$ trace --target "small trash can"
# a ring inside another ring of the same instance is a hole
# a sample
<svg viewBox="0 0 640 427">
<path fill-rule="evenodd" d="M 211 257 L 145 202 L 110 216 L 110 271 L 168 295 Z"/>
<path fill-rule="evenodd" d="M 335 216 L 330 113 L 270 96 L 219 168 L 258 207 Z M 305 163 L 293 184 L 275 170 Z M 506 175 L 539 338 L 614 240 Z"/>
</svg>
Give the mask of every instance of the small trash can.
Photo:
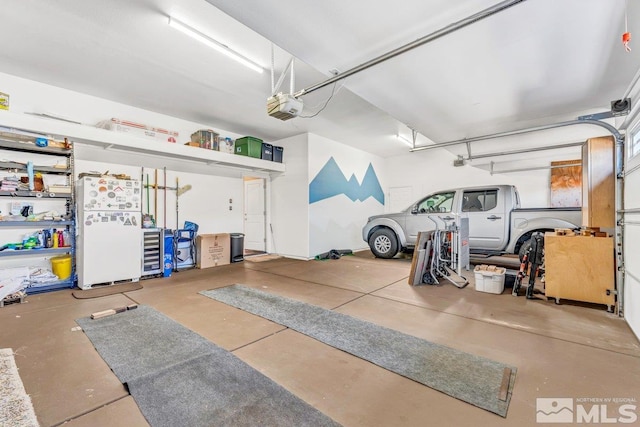
<svg viewBox="0 0 640 427">
<path fill-rule="evenodd" d="M 244 260 L 244 233 L 230 233 L 230 263 L 240 262 Z"/>
</svg>

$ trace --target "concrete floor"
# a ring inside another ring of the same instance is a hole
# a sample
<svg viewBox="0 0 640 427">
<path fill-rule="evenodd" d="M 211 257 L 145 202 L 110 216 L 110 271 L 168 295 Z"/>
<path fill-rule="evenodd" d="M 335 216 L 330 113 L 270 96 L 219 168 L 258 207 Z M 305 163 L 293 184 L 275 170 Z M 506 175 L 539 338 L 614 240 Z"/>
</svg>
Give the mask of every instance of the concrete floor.
<svg viewBox="0 0 640 427">
<path fill-rule="evenodd" d="M 364 253 L 327 261 L 301 261 L 282 258 L 264 262 L 245 262 L 204 270 L 191 270 L 175 273 L 171 278 L 144 280 L 142 290 L 93 299 L 76 300 L 69 290 L 29 296 L 25 304 L 12 304 L 0 309 L 0 348 L 13 348 L 18 369 L 42 426 L 141 426 L 148 425 L 130 396 L 81 331 L 74 330 L 76 319 L 94 312 L 137 302 L 154 308 L 234 354 L 344 426 L 532 426 L 536 424 L 536 398 L 640 398 L 640 344 L 623 320 L 600 307 L 587 307 L 511 297 L 509 290 L 499 296 L 474 291 L 472 271 L 468 273 L 472 283 L 462 291 L 451 285 L 410 287 L 407 282 L 411 259 L 379 260 Z M 230 285 L 239 283 L 334 310 L 451 347 L 516 366 L 518 371 L 508 415 L 504 418 L 455 399 L 269 321 L 199 295 L 198 291 Z M 617 412 L 618 405 L 610 404 L 609 416 Z"/>
</svg>

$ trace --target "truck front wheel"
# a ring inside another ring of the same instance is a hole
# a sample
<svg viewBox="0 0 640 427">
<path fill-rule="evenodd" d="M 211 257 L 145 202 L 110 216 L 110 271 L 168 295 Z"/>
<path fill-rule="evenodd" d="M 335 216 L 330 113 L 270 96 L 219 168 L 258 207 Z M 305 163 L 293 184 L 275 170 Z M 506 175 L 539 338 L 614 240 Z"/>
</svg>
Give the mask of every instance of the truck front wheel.
<svg viewBox="0 0 640 427">
<path fill-rule="evenodd" d="M 398 251 L 398 243 L 396 235 L 392 230 L 385 228 L 381 228 L 374 231 L 369 238 L 369 245 L 372 252 L 376 257 L 388 259 L 394 257 Z"/>
</svg>

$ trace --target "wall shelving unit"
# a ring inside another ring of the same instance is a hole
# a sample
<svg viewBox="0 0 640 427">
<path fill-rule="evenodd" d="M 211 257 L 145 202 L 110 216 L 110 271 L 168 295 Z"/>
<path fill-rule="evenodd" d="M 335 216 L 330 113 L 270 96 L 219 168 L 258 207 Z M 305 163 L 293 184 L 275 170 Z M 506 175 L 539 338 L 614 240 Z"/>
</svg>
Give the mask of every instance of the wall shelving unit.
<svg viewBox="0 0 640 427">
<path fill-rule="evenodd" d="M 156 141 L 119 132 L 59 120 L 43 118 L 38 116 L 5 111 L 0 111 L 0 127 L 12 128 L 31 131 L 60 138 L 66 137 L 73 142 L 101 148 L 108 150 L 113 149 L 143 154 L 197 162 L 214 167 L 223 167 L 255 172 L 285 172 L 285 164 L 276 162 L 211 150 L 207 150 L 175 143 Z"/>
<path fill-rule="evenodd" d="M 54 193 L 46 191 L 17 190 L 13 191 L 0 191 L 0 199 L 9 200 L 27 200 L 35 206 L 47 200 L 65 200 L 65 210 L 62 220 L 8 220 L 0 221 L 0 229 L 20 229 L 26 232 L 38 229 L 49 229 L 66 230 L 70 241 L 65 241 L 65 246 L 59 247 L 23 249 L 5 249 L 0 252 L 0 259 L 11 258 L 22 258 L 43 257 L 67 254 L 71 254 L 71 274 L 69 278 L 27 288 L 25 292 L 29 294 L 74 287 L 75 281 L 75 238 L 74 205 L 73 148 L 39 147 L 31 142 L 13 140 L 5 128 L 0 130 L 7 135 L 0 135 L 0 151 L 10 151 L 19 153 L 28 159 L 30 155 L 47 156 L 55 156 L 56 160 L 65 160 L 65 167 L 40 166 L 33 166 L 33 174 L 65 176 L 66 185 L 70 188 L 70 193 Z M 15 161 L 0 161 L 0 171 L 17 174 L 27 174 L 27 164 Z M 27 139 L 22 135 L 16 134 L 16 139 Z"/>
</svg>

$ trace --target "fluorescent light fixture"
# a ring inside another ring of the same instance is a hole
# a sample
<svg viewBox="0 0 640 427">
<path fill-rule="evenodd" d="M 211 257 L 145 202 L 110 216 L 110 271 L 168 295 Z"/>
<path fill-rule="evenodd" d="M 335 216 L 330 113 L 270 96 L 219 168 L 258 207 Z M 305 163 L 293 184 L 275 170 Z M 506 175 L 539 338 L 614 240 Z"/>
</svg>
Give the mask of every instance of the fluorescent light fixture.
<svg viewBox="0 0 640 427">
<path fill-rule="evenodd" d="M 256 63 L 231 49 L 225 45 L 197 30 L 181 22 L 170 16 L 169 19 L 169 25 L 173 28 L 178 30 L 213 49 L 244 65 L 249 68 L 259 73 L 263 73 L 264 69 Z"/>
<path fill-rule="evenodd" d="M 405 137 L 399 134 L 395 136 L 401 141 L 408 145 L 411 148 L 415 148 L 413 142 L 408 139 Z"/>
</svg>

